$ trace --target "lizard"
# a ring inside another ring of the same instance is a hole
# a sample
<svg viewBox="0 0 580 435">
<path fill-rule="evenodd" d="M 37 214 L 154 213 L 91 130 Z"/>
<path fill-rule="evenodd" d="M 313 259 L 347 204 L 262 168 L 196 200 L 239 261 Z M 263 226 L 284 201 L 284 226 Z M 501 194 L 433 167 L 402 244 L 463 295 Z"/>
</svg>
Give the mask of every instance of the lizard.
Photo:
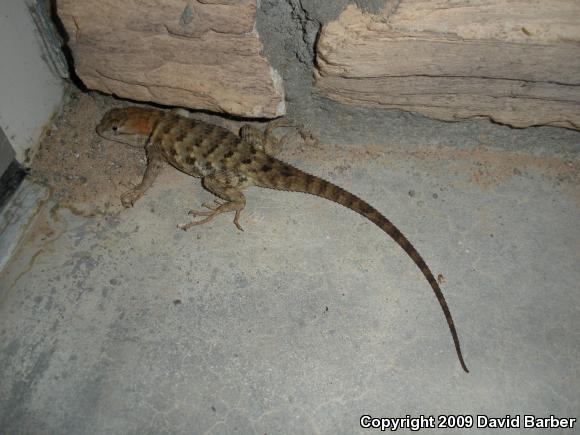
<svg viewBox="0 0 580 435">
<path fill-rule="evenodd" d="M 272 137 L 272 129 L 281 126 L 272 121 L 264 132 L 247 124 L 241 127 L 238 135 L 225 128 L 158 109 L 134 106 L 109 110 L 95 129 L 101 137 L 130 145 L 141 145 L 145 147 L 148 162 L 141 183 L 121 196 L 122 205 L 131 208 L 152 184 L 164 165 L 168 163 L 184 173 L 201 179 L 203 187 L 222 200 L 211 204 L 201 204 L 206 210 L 198 211 L 190 210 L 189 214 L 200 219 L 177 225 L 183 230 L 209 222 L 222 213 L 233 212 L 235 226 L 241 231 L 240 215 L 247 204 L 242 190 L 252 186 L 316 195 L 337 203 L 356 212 L 376 225 L 394 240 L 408 255 L 420 270 L 430 285 L 444 313 L 461 367 L 465 372 L 469 372 L 462 355 L 459 339 L 449 308 L 437 280 L 418 251 L 394 224 L 376 209 L 360 198 L 335 184 L 301 170 L 275 157 L 280 150 L 281 142 Z"/>
</svg>

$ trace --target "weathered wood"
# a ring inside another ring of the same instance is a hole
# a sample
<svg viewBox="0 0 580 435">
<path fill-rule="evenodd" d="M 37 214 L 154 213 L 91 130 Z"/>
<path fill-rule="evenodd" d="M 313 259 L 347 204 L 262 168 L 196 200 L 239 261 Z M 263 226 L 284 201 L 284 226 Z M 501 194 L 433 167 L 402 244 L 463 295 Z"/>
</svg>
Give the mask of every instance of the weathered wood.
<svg viewBox="0 0 580 435">
<path fill-rule="evenodd" d="M 276 117 L 285 113 L 284 92 L 280 77 L 270 66 L 262 53 L 262 45 L 254 29 L 257 0 L 98 0 L 58 0 L 58 14 L 69 36 L 68 43 L 73 53 L 75 71 L 87 87 L 135 100 L 221 112 L 250 117 Z"/>
<path fill-rule="evenodd" d="M 348 6 L 338 19 L 323 28 L 316 48 L 317 55 L 316 84 L 328 97 L 345 103 L 365 106 L 393 108 L 418 112 L 431 117 L 447 120 L 483 117 L 514 126 L 551 125 L 580 129 L 580 2 L 573 0 L 557 0 L 545 2 L 499 0 L 461 1 L 437 0 L 401 0 L 397 7 L 385 10 L 382 16 L 367 15 L 353 6 Z"/>
</svg>

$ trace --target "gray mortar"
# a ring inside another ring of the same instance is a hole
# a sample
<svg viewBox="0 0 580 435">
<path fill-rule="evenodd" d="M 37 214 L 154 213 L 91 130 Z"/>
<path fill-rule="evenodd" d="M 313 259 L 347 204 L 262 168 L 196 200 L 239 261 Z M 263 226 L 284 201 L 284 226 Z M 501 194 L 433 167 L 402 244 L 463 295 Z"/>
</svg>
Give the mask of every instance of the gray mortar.
<svg viewBox="0 0 580 435">
<path fill-rule="evenodd" d="M 380 0 L 369 1 L 279 0 L 262 0 L 257 15 L 257 28 L 264 46 L 265 55 L 284 80 L 287 99 L 287 116 L 308 125 L 321 140 L 328 143 L 357 145 L 380 144 L 414 147 L 435 146 L 447 146 L 461 148 L 471 148 L 481 145 L 502 149 L 541 153 L 577 153 L 580 148 L 580 136 L 577 132 L 561 128 L 539 127 L 516 129 L 507 126 L 495 124 L 485 119 L 459 122 L 446 122 L 430 119 L 420 115 L 392 109 L 374 109 L 343 105 L 323 97 L 313 86 L 314 48 L 317 36 L 322 26 L 338 17 L 348 3 L 355 3 L 366 12 L 377 13 L 387 2 Z"/>
</svg>

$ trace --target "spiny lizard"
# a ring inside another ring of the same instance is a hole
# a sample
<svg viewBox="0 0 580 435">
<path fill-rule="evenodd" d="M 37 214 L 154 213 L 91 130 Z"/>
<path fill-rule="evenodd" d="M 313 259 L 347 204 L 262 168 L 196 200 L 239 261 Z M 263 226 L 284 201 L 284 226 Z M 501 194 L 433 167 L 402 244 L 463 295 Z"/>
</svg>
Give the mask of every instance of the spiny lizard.
<svg viewBox="0 0 580 435">
<path fill-rule="evenodd" d="M 223 200 L 214 205 L 203 204 L 209 211 L 189 211 L 192 216 L 203 216 L 202 220 L 179 225 L 184 231 L 190 227 L 211 221 L 216 216 L 225 212 L 235 212 L 234 224 L 242 231 L 239 219 L 246 202 L 242 190 L 251 186 L 306 193 L 322 197 L 342 205 L 364 216 L 395 240 L 417 265 L 431 286 L 440 304 L 446 318 L 460 363 L 464 371 L 468 371 L 461 352 L 459 340 L 450 311 L 437 281 L 421 256 L 402 233 L 382 214 L 366 202 L 347 191 L 329 182 L 300 170 L 274 157 L 281 145 L 271 134 L 276 124 L 272 122 L 265 132 L 245 124 L 237 135 L 222 127 L 178 115 L 174 113 L 150 108 L 130 107 L 122 109 L 113 109 L 106 113 L 97 128 L 98 134 L 107 139 L 134 145 L 145 145 L 148 163 L 141 183 L 121 196 L 122 204 L 130 208 L 152 184 L 166 161 L 177 169 L 195 177 L 200 177 L 205 188 Z"/>
</svg>

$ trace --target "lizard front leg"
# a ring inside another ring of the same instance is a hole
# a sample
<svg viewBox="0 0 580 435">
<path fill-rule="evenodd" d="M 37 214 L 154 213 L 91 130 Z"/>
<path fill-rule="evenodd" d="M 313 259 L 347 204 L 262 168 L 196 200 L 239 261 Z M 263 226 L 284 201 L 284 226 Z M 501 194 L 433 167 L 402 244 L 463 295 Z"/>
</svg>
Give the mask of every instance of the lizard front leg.
<svg viewBox="0 0 580 435">
<path fill-rule="evenodd" d="M 205 218 L 199 221 L 195 221 L 185 224 L 179 224 L 177 227 L 185 231 L 193 226 L 203 224 L 209 222 L 221 213 L 235 211 L 234 223 L 239 230 L 244 231 L 239 222 L 240 213 L 245 207 L 246 201 L 239 185 L 239 180 L 237 175 L 220 172 L 203 177 L 202 182 L 203 186 L 209 191 L 225 201 L 221 202 L 216 201 L 216 206 L 209 205 L 205 203 L 201 205 L 211 210 L 209 211 L 200 211 L 190 210 L 189 214 L 193 216 L 205 216 Z"/>
<path fill-rule="evenodd" d="M 148 162 L 142 181 L 137 186 L 121 195 L 121 201 L 123 206 L 127 208 L 132 207 L 144 194 L 151 186 L 165 164 L 164 160 L 158 151 L 152 151 L 148 153 Z"/>
</svg>

